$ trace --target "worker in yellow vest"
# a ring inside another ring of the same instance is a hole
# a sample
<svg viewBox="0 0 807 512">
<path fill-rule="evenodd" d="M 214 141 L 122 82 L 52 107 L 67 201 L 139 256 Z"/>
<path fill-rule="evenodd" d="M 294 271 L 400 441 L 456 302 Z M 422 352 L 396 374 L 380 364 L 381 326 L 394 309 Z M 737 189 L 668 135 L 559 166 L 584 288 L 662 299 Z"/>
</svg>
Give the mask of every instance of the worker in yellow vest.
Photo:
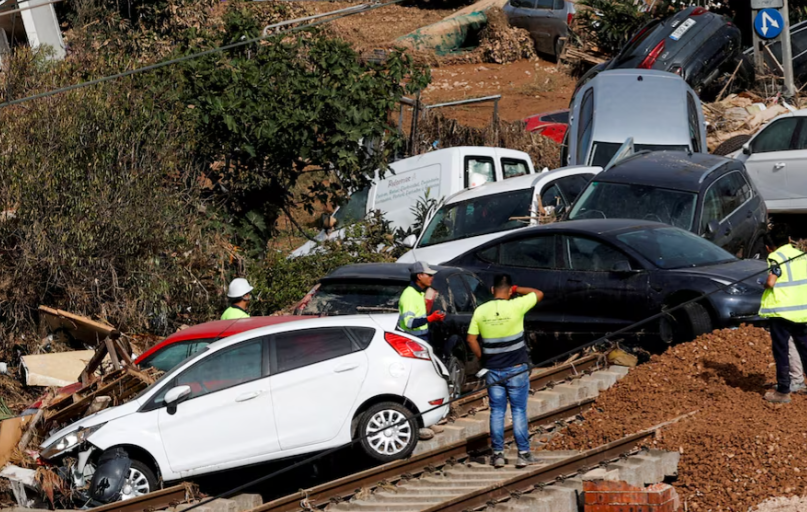
<svg viewBox="0 0 807 512">
<path fill-rule="evenodd" d="M 770 329 L 774 359 L 776 364 L 777 384 L 776 389 L 765 394 L 764 399 L 774 403 L 790 403 L 791 384 L 789 350 L 789 340 L 791 336 L 802 362 L 807 358 L 807 256 L 789 243 L 789 236 L 777 234 L 771 236 L 766 244 L 768 251 L 769 274 L 764 284 L 764 288 L 759 315 L 770 319 Z"/>
<path fill-rule="evenodd" d="M 437 271 L 429 267 L 427 263 L 417 261 L 411 269 L 411 281 L 400 297 L 399 302 L 399 309 L 398 330 L 418 337 L 429 343 L 429 323 L 442 322 L 446 314 L 440 310 L 429 313 L 425 297 L 427 289 L 432 285 L 433 278 Z"/>
<path fill-rule="evenodd" d="M 245 278 L 236 278 L 230 284 L 228 288 L 228 300 L 230 305 L 221 316 L 221 320 L 231 320 L 250 317 L 248 311 L 249 303 L 251 299 L 251 292 L 253 288 Z"/>
</svg>

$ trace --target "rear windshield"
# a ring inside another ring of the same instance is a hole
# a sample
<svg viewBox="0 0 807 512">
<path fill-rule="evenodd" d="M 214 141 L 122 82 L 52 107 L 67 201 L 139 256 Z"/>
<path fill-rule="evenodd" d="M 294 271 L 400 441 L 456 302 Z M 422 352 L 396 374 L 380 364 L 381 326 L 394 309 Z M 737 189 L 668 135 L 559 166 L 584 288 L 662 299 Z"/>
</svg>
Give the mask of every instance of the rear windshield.
<svg viewBox="0 0 807 512">
<path fill-rule="evenodd" d="M 696 193 L 640 185 L 600 182 L 595 181 L 588 186 L 574 206 L 569 216 L 569 220 L 596 218 L 622 218 L 646 220 L 668 224 L 683 229 L 692 230 L 697 197 Z"/>
<path fill-rule="evenodd" d="M 619 240 L 641 254 L 661 269 L 670 269 L 706 266 L 736 261 L 735 257 L 723 249 L 708 241 L 690 232 L 671 227 L 643 229 L 629 232 L 616 236 Z"/>
<path fill-rule="evenodd" d="M 419 245 L 423 247 L 527 226 L 525 218 L 529 218 L 534 189 L 529 188 L 515 191 L 479 197 L 454 204 L 446 205 L 439 209 L 426 229 Z"/>
<path fill-rule="evenodd" d="M 639 46 L 643 44 L 648 37 L 653 33 L 655 28 L 661 21 L 654 19 L 649 22 L 632 36 L 633 38 L 620 52 L 616 59 L 616 65 L 628 59 L 636 51 Z"/>
<path fill-rule="evenodd" d="M 351 282 L 323 282 L 302 311 L 302 315 L 342 315 L 398 312 L 398 298 L 407 284 L 398 282 L 373 282 L 366 280 L 359 280 Z"/>
<path fill-rule="evenodd" d="M 546 115 L 541 118 L 542 121 L 556 123 L 569 124 L 569 111 L 561 112 Z"/>
<path fill-rule="evenodd" d="M 622 143 L 615 143 L 599 142 L 595 141 L 593 148 L 590 166 L 596 166 L 605 167 L 614 156 L 622 145 Z M 690 147 L 686 145 L 668 145 L 646 144 L 634 144 L 634 151 L 687 151 Z"/>
</svg>

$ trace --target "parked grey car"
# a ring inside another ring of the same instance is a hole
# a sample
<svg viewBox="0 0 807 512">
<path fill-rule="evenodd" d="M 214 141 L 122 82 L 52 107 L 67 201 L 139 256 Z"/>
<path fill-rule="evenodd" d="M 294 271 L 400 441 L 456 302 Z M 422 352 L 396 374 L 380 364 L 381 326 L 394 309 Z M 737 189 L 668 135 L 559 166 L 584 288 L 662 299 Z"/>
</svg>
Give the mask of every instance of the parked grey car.
<svg viewBox="0 0 807 512">
<path fill-rule="evenodd" d="M 650 151 L 673 150 L 707 153 L 705 124 L 700 100 L 689 85 L 678 75 L 663 71 L 639 69 L 619 69 L 601 72 L 582 87 L 572 99 L 570 124 L 561 153 L 561 166 L 573 165 L 606 166 L 627 139 L 633 138 L 633 146 L 636 151 L 646 150 Z"/>
<path fill-rule="evenodd" d="M 503 10 L 512 26 L 527 30 L 534 41 L 537 51 L 556 57 L 560 55 L 562 48 L 561 38 L 567 37 L 569 33 L 569 25 L 574 15 L 575 11 L 573 3 L 565 0 L 509 0 Z"/>
</svg>

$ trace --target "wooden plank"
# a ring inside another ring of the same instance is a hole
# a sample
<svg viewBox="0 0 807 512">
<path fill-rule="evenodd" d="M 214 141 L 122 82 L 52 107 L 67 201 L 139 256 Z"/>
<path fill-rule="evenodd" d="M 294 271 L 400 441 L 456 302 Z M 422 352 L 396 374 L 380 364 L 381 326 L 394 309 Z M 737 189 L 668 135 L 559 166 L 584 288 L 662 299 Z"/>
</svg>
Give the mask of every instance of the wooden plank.
<svg viewBox="0 0 807 512">
<path fill-rule="evenodd" d="M 116 371 L 121 368 L 121 364 L 117 352 L 117 350 L 111 339 L 107 337 L 104 341 L 108 353 L 112 362 L 113 367 Z"/>
<path fill-rule="evenodd" d="M 92 345 L 97 345 L 104 339 L 108 337 L 116 339 L 120 336 L 120 332 L 112 326 L 97 322 L 88 318 L 65 311 L 44 306 L 40 306 L 39 310 L 42 320 L 47 323 L 51 330 L 63 329 L 76 339 Z"/>
</svg>

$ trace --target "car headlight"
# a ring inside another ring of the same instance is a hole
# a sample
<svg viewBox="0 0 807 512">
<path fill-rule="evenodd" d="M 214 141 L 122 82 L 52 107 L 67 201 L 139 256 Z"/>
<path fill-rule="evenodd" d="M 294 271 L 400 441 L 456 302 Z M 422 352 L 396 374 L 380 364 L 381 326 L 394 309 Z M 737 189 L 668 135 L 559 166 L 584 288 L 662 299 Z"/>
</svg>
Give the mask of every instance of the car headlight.
<svg viewBox="0 0 807 512">
<path fill-rule="evenodd" d="M 84 442 L 94 433 L 106 424 L 102 423 L 91 427 L 81 428 L 66 434 L 54 442 L 42 449 L 40 455 L 45 459 L 52 458 L 72 449 Z"/>
<path fill-rule="evenodd" d="M 747 285 L 743 283 L 736 283 L 732 284 L 732 282 L 714 278 L 712 278 L 713 281 L 723 286 L 723 291 L 731 295 L 744 295 L 752 292 L 753 290 Z"/>
</svg>

